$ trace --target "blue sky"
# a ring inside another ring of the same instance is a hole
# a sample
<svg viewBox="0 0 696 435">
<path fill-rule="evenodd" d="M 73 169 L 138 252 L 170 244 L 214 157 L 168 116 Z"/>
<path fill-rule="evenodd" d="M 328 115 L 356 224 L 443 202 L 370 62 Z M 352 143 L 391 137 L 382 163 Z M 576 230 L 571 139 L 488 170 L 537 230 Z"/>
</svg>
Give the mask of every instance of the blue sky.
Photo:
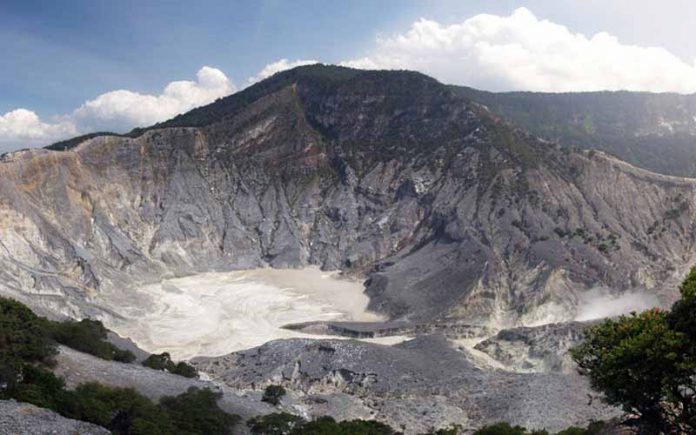
<svg viewBox="0 0 696 435">
<path fill-rule="evenodd" d="M 110 127 L 122 130 L 189 108 L 187 104 L 176 105 L 151 117 L 130 113 L 117 119 L 113 112 L 118 95 L 99 103 L 99 114 L 93 106 L 76 117 L 75 110 L 88 101 L 115 90 L 126 90 L 139 95 L 160 95 L 167 84 L 176 80 L 196 81 L 196 74 L 205 65 L 221 71 L 231 82 L 192 100 L 191 104 L 205 103 L 215 92 L 228 93 L 245 86 L 263 67 L 280 59 L 311 60 L 365 67 L 419 69 L 444 81 L 496 90 L 524 89 L 557 91 L 564 90 L 625 89 L 692 92 L 696 89 L 687 78 L 696 57 L 696 46 L 692 24 L 696 8 L 689 0 L 670 0 L 659 2 L 616 0 L 465 1 L 387 0 L 316 1 L 312 0 L 209 1 L 77 0 L 66 1 L 0 0 L 0 151 L 15 147 L 40 145 L 63 135 Z M 528 35 L 545 31 L 543 21 L 568 28 L 567 35 L 556 31 L 562 47 L 574 47 L 574 33 L 590 37 L 604 31 L 622 44 L 617 49 L 609 39 L 577 46 L 591 59 L 599 51 L 607 58 L 618 57 L 626 66 L 626 76 L 608 77 L 612 64 L 588 77 L 569 76 L 566 70 L 578 69 L 563 59 L 554 58 L 548 48 L 525 47 L 526 53 L 510 50 L 509 40 L 491 52 L 479 53 L 479 43 L 498 44 L 502 34 L 526 41 Z M 463 48 L 460 42 L 476 32 L 447 26 L 458 26 L 483 13 L 507 18 L 523 6 L 536 20 L 519 13 L 513 28 L 499 28 L 512 22 L 476 21 L 477 29 L 497 28 L 500 34 L 492 40 L 475 41 Z M 652 59 L 654 63 L 670 65 L 667 70 L 654 70 L 651 76 L 634 76 L 640 58 Z M 662 47 L 672 58 L 659 57 L 654 53 L 632 53 L 631 47 Z M 63 124 L 42 135 L 26 129 L 50 127 Z M 436 53 L 423 52 L 450 35 L 453 39 L 433 49 Z M 22 117 L 1 117 L 22 108 Z M 659 84 L 657 77 L 670 76 L 667 84 Z M 518 59 L 507 63 L 498 60 L 503 58 Z M 413 25 L 426 18 L 420 27 Z"/>
</svg>

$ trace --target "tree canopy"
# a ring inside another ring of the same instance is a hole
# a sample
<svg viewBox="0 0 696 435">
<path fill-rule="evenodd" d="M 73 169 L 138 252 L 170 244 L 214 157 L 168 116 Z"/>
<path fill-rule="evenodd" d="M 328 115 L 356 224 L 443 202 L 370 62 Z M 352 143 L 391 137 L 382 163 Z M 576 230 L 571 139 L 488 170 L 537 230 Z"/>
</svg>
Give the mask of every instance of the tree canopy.
<svg viewBox="0 0 696 435">
<path fill-rule="evenodd" d="M 607 403 L 619 406 L 652 433 L 696 433 L 696 318 L 696 268 L 693 268 L 680 287 L 681 299 L 674 304 L 671 310 L 652 309 L 639 314 L 634 313 L 605 321 L 586 330 L 584 342 L 572 350 L 572 356 L 578 365 L 580 373 L 588 377 L 593 388 L 603 393 Z"/>
</svg>

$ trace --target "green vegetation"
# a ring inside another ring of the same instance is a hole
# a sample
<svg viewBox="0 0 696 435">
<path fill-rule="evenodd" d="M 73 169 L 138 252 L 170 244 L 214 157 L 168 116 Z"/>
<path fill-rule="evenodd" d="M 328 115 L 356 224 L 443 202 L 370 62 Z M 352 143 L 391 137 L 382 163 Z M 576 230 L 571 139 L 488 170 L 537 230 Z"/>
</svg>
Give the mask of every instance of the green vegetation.
<svg viewBox="0 0 696 435">
<path fill-rule="evenodd" d="M 265 435 L 286 435 L 292 433 L 294 429 L 298 428 L 304 425 L 307 422 L 301 417 L 286 413 L 273 413 L 249 419 L 246 423 L 252 434 Z"/>
<path fill-rule="evenodd" d="M 103 359 L 124 362 L 132 362 L 136 357 L 129 351 L 120 349 L 107 341 L 107 330 L 101 322 L 87 319 L 79 321 L 72 320 L 61 322 L 52 321 L 36 315 L 28 308 L 19 302 L 9 299 L 0 297 L 0 383 L 4 378 L 3 373 L 16 373 L 16 365 L 18 360 L 34 363 L 39 362 L 47 364 L 52 356 L 56 354 L 56 344 L 62 344 L 76 350 L 96 356 Z"/>
<path fill-rule="evenodd" d="M 696 433 L 696 321 L 694 317 L 696 310 L 696 268 L 693 268 L 680 287 L 681 299 L 675 303 L 670 311 L 655 309 L 606 321 L 586 330 L 584 342 L 571 352 L 582 373 L 588 377 L 593 388 L 604 393 L 606 402 L 622 407 L 625 412 L 636 419 L 643 428 L 651 433 Z"/>
<path fill-rule="evenodd" d="M 496 424 L 484 427 L 474 432 L 474 435 L 551 435 L 547 430 L 534 430 L 530 431 L 523 427 L 519 426 L 512 426 L 507 423 L 498 423 Z M 605 422 L 591 422 L 586 428 L 576 427 L 571 427 L 556 433 L 555 435 L 599 435 L 605 426 Z"/>
<path fill-rule="evenodd" d="M 115 434 L 144 435 L 214 434 L 225 435 L 231 434 L 233 425 L 238 421 L 238 417 L 223 412 L 216 404 L 221 394 L 193 388 L 176 397 L 163 397 L 158 405 L 130 388 L 115 388 L 93 383 L 80 384 L 74 391 L 66 390 L 64 381 L 53 374 L 49 369 L 53 364 L 57 339 L 76 346 L 80 346 L 94 354 L 112 355 L 108 346 L 104 346 L 105 328 L 98 322 L 51 322 L 36 315 L 21 303 L 0 297 L 0 399 L 13 399 L 53 410 L 66 417 L 98 424 L 110 430 Z"/>
<path fill-rule="evenodd" d="M 321 93 L 364 72 L 354 69 L 337 66 L 315 64 L 284 71 L 225 98 L 221 98 L 210 104 L 177 116 L 169 120 L 146 129 L 134 129 L 127 136 L 135 137 L 152 128 L 175 127 L 199 127 L 212 124 L 239 112 L 258 99 L 299 82 L 311 83 L 313 91 Z"/>
<path fill-rule="evenodd" d="M 355 420 L 336 422 L 332 417 L 322 417 L 312 421 L 307 421 L 300 417 L 286 413 L 274 413 L 253 418 L 247 421 L 247 425 L 250 429 L 251 433 L 257 435 L 396 435 L 401 433 L 382 423 L 370 420 Z M 507 423 L 499 423 L 478 429 L 473 435 L 551 435 L 546 430 L 529 431 L 525 428 L 520 426 L 512 426 Z M 594 422 L 589 424 L 587 428 L 571 427 L 555 434 L 556 435 L 598 435 L 605 426 L 604 422 Z M 423 435 L 456 435 L 461 433 L 462 427 L 458 425 L 453 425 L 439 430 L 432 430 Z"/>
<path fill-rule="evenodd" d="M 86 319 L 79 321 L 49 322 L 49 328 L 51 332 L 51 337 L 57 342 L 64 345 L 79 351 L 93 355 L 106 360 L 112 360 L 129 363 L 135 360 L 133 353 L 127 350 L 122 350 L 106 340 L 108 331 L 100 321 Z"/>
<path fill-rule="evenodd" d="M 197 370 L 192 366 L 184 362 L 179 362 L 177 363 L 173 362 L 169 353 L 165 352 L 164 353 L 151 355 L 143 361 L 142 365 L 157 370 L 165 371 L 189 378 L 193 378 L 198 376 Z"/>
<path fill-rule="evenodd" d="M 25 364 L 41 363 L 48 366 L 53 363 L 53 357 L 57 353 L 55 345 L 49 334 L 46 322 L 34 314 L 29 308 L 18 302 L 4 298 L 0 298 L 0 387 L 14 387 L 20 378 Z"/>
<path fill-rule="evenodd" d="M 285 413 L 274 413 L 250 419 L 247 424 L 253 434 L 260 435 L 390 435 L 398 433 L 387 425 L 375 421 L 363 420 L 356 420 L 337 422 L 332 417 L 322 417 L 309 422 L 300 417 Z"/>
<path fill-rule="evenodd" d="M 696 105 L 696 99 L 690 96 L 620 92 L 593 92 L 573 94 L 559 94 L 524 92 L 491 93 L 468 88 L 452 86 L 453 91 L 485 105 L 498 115 L 543 138 L 559 142 L 567 148 L 585 149 L 599 148 L 638 166 L 666 174 L 693 177 L 696 173 L 696 149 L 693 145 L 693 136 L 689 128 L 690 116 Z M 668 132 L 661 130 L 658 124 L 660 117 L 668 122 L 677 121 L 672 124 L 674 131 Z M 677 113 L 673 111 L 672 107 L 687 107 L 685 111 Z"/>
<path fill-rule="evenodd" d="M 265 388 L 264 393 L 261 400 L 276 406 L 280 403 L 280 400 L 286 393 L 285 389 L 279 385 L 270 385 Z"/>
</svg>

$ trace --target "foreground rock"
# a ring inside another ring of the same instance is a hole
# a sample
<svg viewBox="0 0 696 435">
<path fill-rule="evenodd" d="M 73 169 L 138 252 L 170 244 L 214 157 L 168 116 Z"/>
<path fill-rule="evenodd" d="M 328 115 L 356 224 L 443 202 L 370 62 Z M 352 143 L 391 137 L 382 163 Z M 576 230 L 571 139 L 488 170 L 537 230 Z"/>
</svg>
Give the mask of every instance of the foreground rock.
<svg viewBox="0 0 696 435">
<path fill-rule="evenodd" d="M 617 411 L 603 405 L 590 391 L 585 381 L 576 375 L 556 373 L 516 373 L 480 367 L 466 351 L 458 350 L 441 335 L 425 336 L 394 346 L 385 346 L 347 340 L 277 340 L 257 348 L 218 358 L 196 360 L 197 367 L 232 388 L 259 389 L 271 384 L 281 384 L 292 391 L 310 396 L 334 394 L 347 394 L 369 408 L 377 419 L 409 433 L 421 432 L 455 423 L 471 429 L 495 422 L 504 421 L 532 428 L 546 428 L 555 432 L 571 425 L 583 425 L 594 419 L 607 419 L 617 415 Z M 308 414 L 318 411 L 308 404 Z"/>
<path fill-rule="evenodd" d="M 74 435 L 109 435 L 111 432 L 104 428 L 93 424 L 65 418 L 52 411 L 29 404 L 12 401 L 0 400 L 0 435 L 63 435 L 67 434 Z"/>
</svg>

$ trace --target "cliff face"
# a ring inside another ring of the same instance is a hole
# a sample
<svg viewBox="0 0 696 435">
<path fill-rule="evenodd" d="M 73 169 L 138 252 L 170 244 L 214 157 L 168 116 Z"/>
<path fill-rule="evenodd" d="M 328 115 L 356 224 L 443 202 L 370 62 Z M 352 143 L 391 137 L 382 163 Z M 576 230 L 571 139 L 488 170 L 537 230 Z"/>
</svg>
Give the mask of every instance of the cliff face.
<svg viewBox="0 0 696 435">
<path fill-rule="evenodd" d="M 51 314 L 113 316 L 132 286 L 170 276 L 204 271 L 261 267 L 298 267 L 311 264 L 364 276 L 372 307 L 393 317 L 421 320 L 436 317 L 459 317 L 499 325 L 533 324 L 574 318 L 583 293 L 598 285 L 611 293 L 646 290 L 669 300 L 670 290 L 693 262 L 695 180 L 657 175 L 631 166 L 600 152 L 568 152 L 512 127 L 452 89 L 420 74 L 405 72 L 364 72 L 315 66 L 284 72 L 251 88 L 131 137 L 97 136 L 65 151 L 31 150 L 6 155 L 0 165 L 0 293 L 15 296 L 41 312 Z"/>
</svg>

